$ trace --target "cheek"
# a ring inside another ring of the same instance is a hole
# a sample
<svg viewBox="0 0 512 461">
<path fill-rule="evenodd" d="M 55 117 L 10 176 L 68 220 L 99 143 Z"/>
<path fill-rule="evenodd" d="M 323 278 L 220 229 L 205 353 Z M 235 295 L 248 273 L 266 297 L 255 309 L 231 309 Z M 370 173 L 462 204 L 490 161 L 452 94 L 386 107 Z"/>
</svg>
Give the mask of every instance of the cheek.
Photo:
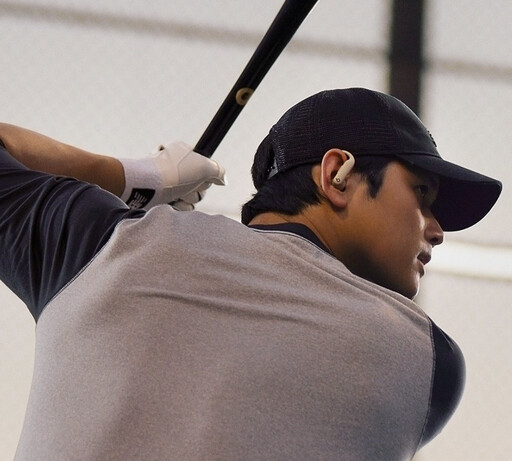
<svg viewBox="0 0 512 461">
<path fill-rule="evenodd" d="M 416 265 L 416 258 L 421 248 L 422 236 L 422 229 L 424 225 L 424 219 L 416 203 L 412 201 L 404 194 L 398 197 L 396 195 L 381 204 L 378 200 L 371 205 L 380 205 L 366 208 L 364 214 L 359 216 L 361 225 L 356 239 L 357 243 L 357 253 L 352 260 L 360 275 L 381 285 L 410 297 L 415 294 L 418 286 L 419 278 Z"/>
<path fill-rule="evenodd" d="M 421 225 L 420 218 L 416 212 L 406 212 L 402 209 L 393 214 L 387 214 L 372 222 L 369 229 L 372 252 L 382 262 L 389 262 L 389 260 L 395 260 L 404 258 L 408 255 L 416 251 L 421 240 Z"/>
<path fill-rule="evenodd" d="M 374 262 L 374 266 L 381 269 L 382 272 L 391 275 L 397 273 L 403 272 L 405 268 L 410 266 L 412 252 L 410 251 L 408 243 L 403 239 L 394 238 L 390 239 L 384 239 L 375 245 L 372 254 L 372 258 Z"/>
<path fill-rule="evenodd" d="M 404 225 L 400 228 L 394 227 L 387 230 L 386 234 L 381 234 L 373 243 L 371 252 L 367 253 L 367 257 L 371 262 L 373 277 L 385 286 L 401 293 L 409 297 L 415 295 L 419 285 L 419 276 L 416 259 L 419 252 L 420 244 L 419 232 L 417 226 Z"/>
<path fill-rule="evenodd" d="M 386 225 L 387 232 L 393 237 L 395 250 L 400 254 L 400 249 L 405 255 L 408 251 L 413 252 L 418 251 L 421 245 L 423 238 L 425 226 L 425 220 L 421 211 L 417 208 L 408 210 L 403 208 L 398 215 L 390 217 Z"/>
<path fill-rule="evenodd" d="M 376 283 L 384 287 L 399 293 L 411 299 L 417 294 L 420 282 L 420 274 L 417 267 L 414 254 L 405 249 L 403 245 L 397 245 L 387 248 L 379 254 L 373 259 L 373 272 L 371 276 Z"/>
</svg>

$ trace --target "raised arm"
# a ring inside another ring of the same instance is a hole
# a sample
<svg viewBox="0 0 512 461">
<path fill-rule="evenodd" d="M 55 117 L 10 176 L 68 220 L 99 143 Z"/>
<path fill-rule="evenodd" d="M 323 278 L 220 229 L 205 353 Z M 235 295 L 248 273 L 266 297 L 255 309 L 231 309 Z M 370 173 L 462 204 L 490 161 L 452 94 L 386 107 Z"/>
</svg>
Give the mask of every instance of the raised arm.
<svg viewBox="0 0 512 461">
<path fill-rule="evenodd" d="M 120 197 L 125 189 L 125 176 L 122 164 L 117 158 L 91 153 L 63 143 L 43 135 L 27 129 L 4 123 L 0 123 L 0 138 L 8 151 L 18 161 L 30 169 L 63 176 L 67 176 L 98 185 Z"/>
<path fill-rule="evenodd" d="M 224 170 L 215 162 L 192 151 L 191 147 L 183 143 L 176 143 L 158 149 L 154 155 L 140 159 L 117 159 L 107 156 L 90 153 L 26 129 L 0 122 L 0 139 L 4 147 L 0 148 L 0 260 L 0 279 L 27 304 L 36 320 L 47 302 L 91 260 L 109 239 L 118 223 L 123 219 L 143 217 L 143 210 L 129 209 L 122 200 L 133 208 L 149 208 L 154 205 L 168 203 L 181 210 L 190 210 L 212 183 L 224 183 Z"/>
<path fill-rule="evenodd" d="M 181 142 L 161 146 L 152 156 L 139 159 L 118 159 L 85 151 L 24 128 L 0 122 L 0 138 L 10 155 L 29 169 L 57 175 L 71 177 L 94 184 L 118 196 L 132 208 L 148 208 L 160 204 L 168 203 L 182 210 L 193 209 L 195 204 L 202 198 L 206 190 L 212 184 L 225 185 L 224 170 L 217 162 L 193 152 L 191 147 Z"/>
</svg>

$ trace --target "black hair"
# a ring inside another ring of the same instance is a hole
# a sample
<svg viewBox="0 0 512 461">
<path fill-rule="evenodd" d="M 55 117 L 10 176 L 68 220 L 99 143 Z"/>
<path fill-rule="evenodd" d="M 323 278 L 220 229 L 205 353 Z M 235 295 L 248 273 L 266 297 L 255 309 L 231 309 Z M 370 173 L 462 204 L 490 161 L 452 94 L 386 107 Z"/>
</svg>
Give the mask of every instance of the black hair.
<svg viewBox="0 0 512 461">
<path fill-rule="evenodd" d="M 257 191 L 249 201 L 242 206 L 241 217 L 242 223 L 247 224 L 257 215 L 266 212 L 276 212 L 288 215 L 296 215 L 308 206 L 320 203 L 320 197 L 317 186 L 312 177 L 312 169 L 314 164 L 301 165 L 275 175 L 267 179 L 273 163 L 274 153 L 270 143 L 263 141 L 259 147 L 251 171 L 254 185 Z M 353 171 L 359 173 L 367 181 L 369 195 L 374 198 L 382 185 L 385 169 L 394 158 L 390 156 L 362 156 L 358 158 L 355 153 L 356 161 Z"/>
<path fill-rule="evenodd" d="M 291 215 L 297 214 L 307 206 L 320 203 L 317 187 L 312 177 L 311 173 L 312 165 L 309 164 L 296 167 L 288 171 L 276 175 L 267 181 L 253 196 L 249 201 L 242 206 L 241 219 L 242 223 L 247 224 L 257 215 L 262 213 L 271 211 Z"/>
</svg>

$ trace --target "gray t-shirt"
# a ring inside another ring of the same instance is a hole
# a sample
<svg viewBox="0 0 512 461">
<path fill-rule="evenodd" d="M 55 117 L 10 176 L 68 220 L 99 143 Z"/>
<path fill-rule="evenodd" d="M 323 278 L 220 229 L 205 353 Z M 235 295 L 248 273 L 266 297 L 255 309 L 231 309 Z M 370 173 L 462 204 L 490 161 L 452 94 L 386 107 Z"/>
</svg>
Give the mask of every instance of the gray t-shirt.
<svg viewBox="0 0 512 461">
<path fill-rule="evenodd" d="M 0 276 L 27 304 L 37 321 L 35 366 L 32 387 L 16 460 L 289 460 L 408 460 L 444 426 L 456 407 L 462 390 L 464 370 L 461 351 L 412 301 L 354 275 L 322 247 L 309 230 L 274 228 L 252 229 L 230 219 L 193 212 L 178 212 L 165 205 L 146 212 L 128 210 L 117 198 L 91 185 L 26 170 L 0 148 L 0 228 L 2 257 Z"/>
</svg>

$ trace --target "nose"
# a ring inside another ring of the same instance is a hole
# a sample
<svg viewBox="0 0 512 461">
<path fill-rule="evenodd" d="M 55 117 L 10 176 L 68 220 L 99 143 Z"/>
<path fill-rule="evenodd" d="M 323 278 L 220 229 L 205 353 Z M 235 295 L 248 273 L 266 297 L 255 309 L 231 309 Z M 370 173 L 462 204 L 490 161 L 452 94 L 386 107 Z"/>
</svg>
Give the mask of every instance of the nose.
<svg viewBox="0 0 512 461">
<path fill-rule="evenodd" d="M 431 212 L 430 212 L 426 219 L 427 220 L 425 230 L 425 237 L 428 242 L 434 247 L 434 246 L 442 244 L 444 240 L 444 232 L 441 226 L 437 220 Z"/>
</svg>

